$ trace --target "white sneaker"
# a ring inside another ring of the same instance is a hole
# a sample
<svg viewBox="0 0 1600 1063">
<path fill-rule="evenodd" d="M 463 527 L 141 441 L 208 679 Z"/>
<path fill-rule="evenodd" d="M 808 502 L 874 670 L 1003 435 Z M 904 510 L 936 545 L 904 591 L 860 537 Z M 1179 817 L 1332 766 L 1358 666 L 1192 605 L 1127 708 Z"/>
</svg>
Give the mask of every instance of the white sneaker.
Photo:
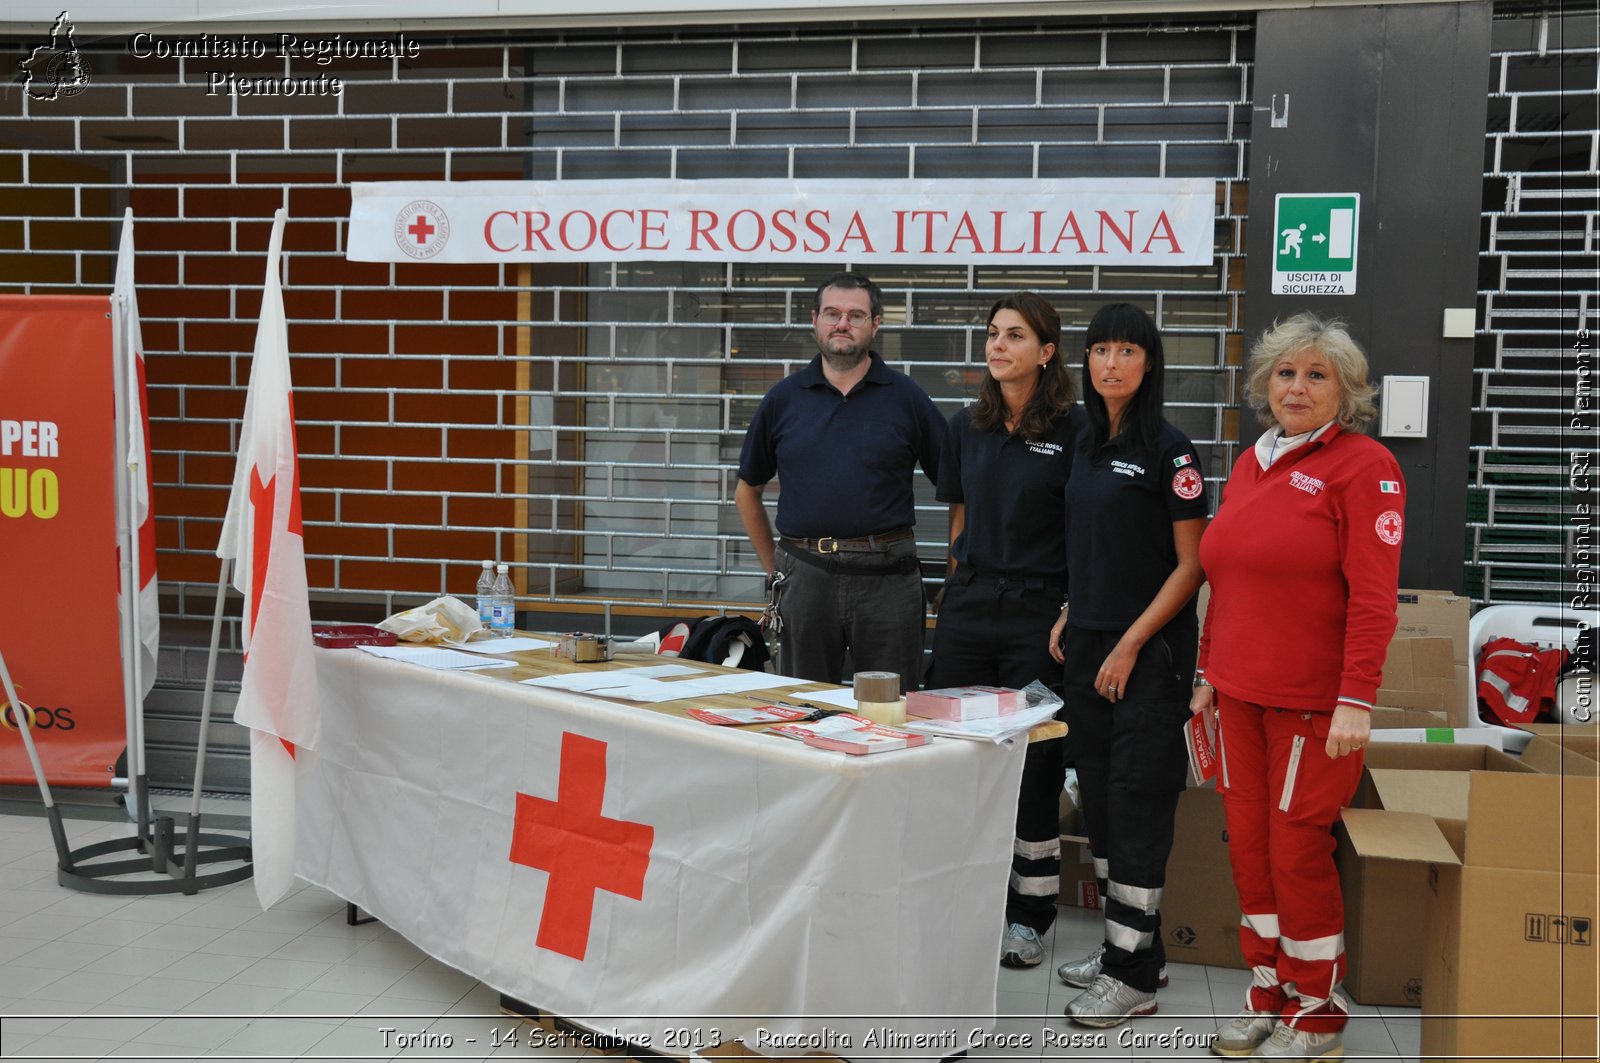
<svg viewBox="0 0 1600 1063">
<path fill-rule="evenodd" d="M 1068 1018 L 1087 1026 L 1103 1028 L 1116 1026 L 1132 1018 L 1155 1014 L 1157 1010 L 1154 993 L 1140 991 L 1108 975 L 1099 975 L 1085 991 L 1066 1005 L 1065 1013 Z"/>
<path fill-rule="evenodd" d="M 1265 1059 L 1311 1061 L 1343 1058 L 1344 1054 L 1342 1031 L 1317 1032 L 1298 1029 L 1279 1020 L 1268 1039 L 1249 1057 L 1253 1059 Z"/>
<path fill-rule="evenodd" d="M 1241 1057 L 1249 1056 L 1269 1038 L 1278 1024 L 1277 1013 L 1246 1010 L 1218 1027 L 1210 1046 L 1214 1053 L 1225 1056 Z"/>
<path fill-rule="evenodd" d="M 1080 988 L 1087 988 L 1101 973 L 1105 946 L 1103 942 L 1090 953 L 1081 959 L 1064 963 L 1058 967 L 1058 976 L 1065 985 Z"/>
<path fill-rule="evenodd" d="M 1020 923 L 1011 923 L 1007 928 L 1003 941 L 1000 965 L 1011 968 L 1029 968 L 1037 966 L 1043 961 L 1045 953 L 1040 933 Z"/>
</svg>

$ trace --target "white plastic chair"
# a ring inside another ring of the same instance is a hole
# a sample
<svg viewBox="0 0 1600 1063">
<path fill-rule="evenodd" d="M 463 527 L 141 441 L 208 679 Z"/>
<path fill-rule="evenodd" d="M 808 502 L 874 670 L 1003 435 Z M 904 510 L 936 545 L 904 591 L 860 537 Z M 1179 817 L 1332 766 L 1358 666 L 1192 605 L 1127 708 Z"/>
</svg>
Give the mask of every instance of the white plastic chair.
<svg viewBox="0 0 1600 1063">
<path fill-rule="evenodd" d="M 1483 607 L 1471 618 L 1469 629 L 1469 649 L 1473 673 L 1467 696 L 1469 726 L 1495 728 L 1503 732 L 1507 751 L 1520 752 L 1533 737 L 1528 732 L 1491 723 L 1480 719 L 1477 702 L 1477 658 L 1482 647 L 1493 638 L 1506 637 L 1548 648 L 1559 646 L 1571 647 L 1582 628 L 1600 626 L 1600 610 L 1583 610 L 1555 604 L 1506 604 Z"/>
</svg>

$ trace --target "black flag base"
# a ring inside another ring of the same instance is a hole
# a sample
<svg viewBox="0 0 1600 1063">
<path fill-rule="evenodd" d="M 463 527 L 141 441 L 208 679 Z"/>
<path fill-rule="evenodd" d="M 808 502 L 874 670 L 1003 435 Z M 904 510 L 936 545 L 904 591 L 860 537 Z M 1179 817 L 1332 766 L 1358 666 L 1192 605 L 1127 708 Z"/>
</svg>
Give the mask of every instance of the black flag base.
<svg viewBox="0 0 1600 1063">
<path fill-rule="evenodd" d="M 149 833 L 94 843 L 74 850 L 69 848 L 58 807 L 51 803 L 47 812 L 58 855 L 57 884 L 84 892 L 111 895 L 191 894 L 250 878 L 253 873 L 252 851 L 247 838 L 228 834 L 200 832 L 200 815 L 189 814 L 183 837 L 177 837 L 172 816 L 155 816 Z M 141 854 L 132 858 L 94 862 L 99 858 L 129 852 Z M 203 866 L 234 861 L 235 865 L 201 874 Z"/>
<path fill-rule="evenodd" d="M 149 804 L 148 784 L 142 770 L 133 779 L 139 814 L 133 837 L 95 843 L 73 850 L 69 845 L 60 809 L 54 799 L 33 738 L 33 713 L 20 701 L 4 658 L 0 658 L 0 707 L 17 706 L 18 731 L 38 787 L 57 856 L 57 879 L 60 886 L 87 892 L 112 895 L 191 894 L 251 877 L 253 871 L 251 847 L 246 839 L 228 835 L 201 833 L 198 806 L 204 741 L 200 743 L 192 805 L 181 847 L 175 842 L 172 817 L 159 817 L 152 828 L 146 827 Z M 137 858 L 90 864 L 94 858 L 125 851 L 140 853 Z M 238 866 L 201 875 L 200 865 L 238 860 Z M 207 696 L 202 718 L 202 737 L 209 722 L 209 673 Z M 217 633 L 214 626 L 212 648 L 214 665 Z M 118 879 L 135 873 L 150 877 Z"/>
</svg>

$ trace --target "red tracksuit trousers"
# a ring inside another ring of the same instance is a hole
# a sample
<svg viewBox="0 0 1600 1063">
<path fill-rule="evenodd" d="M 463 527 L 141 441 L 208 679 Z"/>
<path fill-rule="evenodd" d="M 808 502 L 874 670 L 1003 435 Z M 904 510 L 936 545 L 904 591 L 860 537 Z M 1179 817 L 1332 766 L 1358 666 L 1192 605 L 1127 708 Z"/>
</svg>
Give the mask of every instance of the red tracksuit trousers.
<svg viewBox="0 0 1600 1063">
<path fill-rule="evenodd" d="M 1356 754 L 1331 759 L 1324 750 L 1332 713 L 1272 708 L 1234 699 L 1218 691 L 1221 758 L 1218 786 L 1224 797 L 1230 858 L 1242 912 L 1240 938 L 1243 955 L 1253 974 L 1246 1004 L 1252 1011 L 1277 1012 L 1290 1026 L 1313 1031 L 1338 1031 L 1347 1022 L 1347 1006 L 1337 991 L 1345 970 L 1342 894 L 1333 858 L 1332 826 L 1353 795 L 1362 773 L 1363 756 Z"/>
</svg>

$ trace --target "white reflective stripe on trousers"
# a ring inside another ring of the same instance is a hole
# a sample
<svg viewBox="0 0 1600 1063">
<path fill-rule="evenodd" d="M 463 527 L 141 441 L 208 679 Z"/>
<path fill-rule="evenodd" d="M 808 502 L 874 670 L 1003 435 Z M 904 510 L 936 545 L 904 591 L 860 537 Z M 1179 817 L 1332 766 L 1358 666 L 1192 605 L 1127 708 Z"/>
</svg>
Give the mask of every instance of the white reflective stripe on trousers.
<svg viewBox="0 0 1600 1063">
<path fill-rule="evenodd" d="M 1265 939 L 1279 938 L 1279 921 L 1276 913 L 1262 913 L 1260 914 L 1242 914 L 1240 925 L 1249 929 L 1259 937 Z"/>
<path fill-rule="evenodd" d="M 1160 909 L 1163 891 L 1161 887 L 1149 888 L 1132 886 L 1114 881 L 1108 881 L 1107 892 L 1109 897 L 1131 907 L 1136 908 L 1148 915 L 1157 913 Z"/>
<path fill-rule="evenodd" d="M 1333 962 L 1344 952 L 1343 935 L 1339 934 L 1304 941 L 1300 941 L 1284 936 L 1279 936 L 1279 948 L 1283 954 L 1302 961 L 1318 961 Z"/>
<path fill-rule="evenodd" d="M 1147 931 L 1143 932 L 1108 920 L 1105 924 L 1106 938 L 1108 943 L 1130 953 L 1150 948 L 1154 942 L 1154 933 Z"/>
<path fill-rule="evenodd" d="M 1060 857 L 1060 836 L 1046 840 L 1038 841 L 1027 841 L 1020 838 L 1014 838 L 1014 853 L 1025 859 L 1055 859 Z"/>
<path fill-rule="evenodd" d="M 1026 896 L 1054 896 L 1060 894 L 1060 874 L 1048 876 L 1023 876 L 1013 872 L 1010 877 L 1010 886 L 1016 893 Z"/>
</svg>

